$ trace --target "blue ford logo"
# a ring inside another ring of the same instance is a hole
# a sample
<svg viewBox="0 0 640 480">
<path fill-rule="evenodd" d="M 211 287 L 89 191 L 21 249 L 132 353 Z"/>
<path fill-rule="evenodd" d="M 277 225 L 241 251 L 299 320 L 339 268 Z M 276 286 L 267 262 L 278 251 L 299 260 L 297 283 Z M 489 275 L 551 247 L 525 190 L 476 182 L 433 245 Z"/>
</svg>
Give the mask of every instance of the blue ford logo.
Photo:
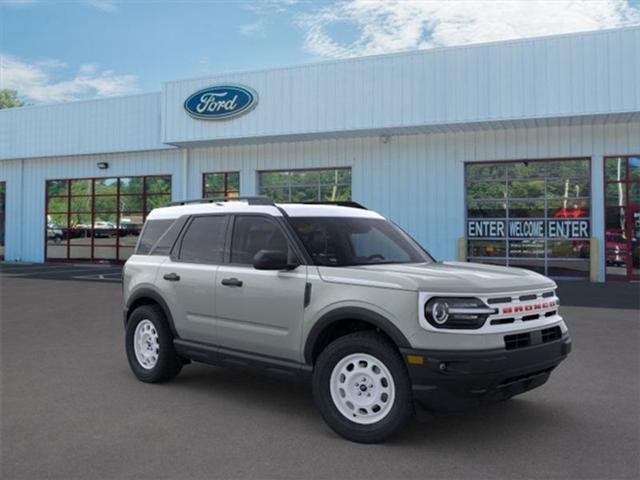
<svg viewBox="0 0 640 480">
<path fill-rule="evenodd" d="M 247 87 L 235 85 L 223 85 L 211 87 L 198 91 L 187 98 L 183 106 L 190 116 L 198 119 L 211 120 L 220 120 L 232 118 L 248 112 L 256 106 L 258 98 L 257 93 L 251 89 Z"/>
</svg>

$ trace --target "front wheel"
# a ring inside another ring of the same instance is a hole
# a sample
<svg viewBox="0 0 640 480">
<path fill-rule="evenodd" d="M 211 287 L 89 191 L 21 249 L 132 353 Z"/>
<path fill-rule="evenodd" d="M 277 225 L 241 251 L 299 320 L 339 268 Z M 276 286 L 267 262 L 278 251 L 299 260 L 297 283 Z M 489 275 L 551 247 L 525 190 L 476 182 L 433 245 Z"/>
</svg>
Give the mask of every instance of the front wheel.
<svg viewBox="0 0 640 480">
<path fill-rule="evenodd" d="M 314 368 L 313 385 L 314 398 L 323 417 L 332 429 L 345 438 L 359 443 L 374 443 L 382 441 L 401 430 L 412 417 L 414 412 L 410 382 L 406 368 L 398 351 L 384 336 L 371 332 L 357 332 L 340 338 L 329 345 L 320 355 Z"/>
</svg>

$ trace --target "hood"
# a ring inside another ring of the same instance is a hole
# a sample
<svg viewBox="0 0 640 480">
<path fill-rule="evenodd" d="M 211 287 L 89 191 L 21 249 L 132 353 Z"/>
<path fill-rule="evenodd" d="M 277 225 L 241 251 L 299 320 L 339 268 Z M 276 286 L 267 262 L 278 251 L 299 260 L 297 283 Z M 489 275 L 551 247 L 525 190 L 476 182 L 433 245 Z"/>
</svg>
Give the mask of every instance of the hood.
<svg viewBox="0 0 640 480">
<path fill-rule="evenodd" d="M 438 263 L 372 265 L 352 267 L 318 267 L 319 272 L 324 281 L 357 285 L 441 293 L 482 294 L 513 292 L 556 287 L 555 283 L 543 275 L 524 269 L 483 264 L 460 262 L 436 262 Z"/>
</svg>

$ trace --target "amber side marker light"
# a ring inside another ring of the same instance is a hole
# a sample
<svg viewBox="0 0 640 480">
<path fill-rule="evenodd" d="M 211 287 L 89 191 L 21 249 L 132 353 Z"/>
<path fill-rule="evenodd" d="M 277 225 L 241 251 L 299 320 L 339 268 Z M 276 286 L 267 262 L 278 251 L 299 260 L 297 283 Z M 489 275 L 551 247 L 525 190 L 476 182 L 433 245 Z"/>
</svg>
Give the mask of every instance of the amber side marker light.
<svg viewBox="0 0 640 480">
<path fill-rule="evenodd" d="M 419 355 L 407 355 L 407 362 L 410 364 L 418 365 L 422 365 L 424 362 L 424 357 Z"/>
</svg>

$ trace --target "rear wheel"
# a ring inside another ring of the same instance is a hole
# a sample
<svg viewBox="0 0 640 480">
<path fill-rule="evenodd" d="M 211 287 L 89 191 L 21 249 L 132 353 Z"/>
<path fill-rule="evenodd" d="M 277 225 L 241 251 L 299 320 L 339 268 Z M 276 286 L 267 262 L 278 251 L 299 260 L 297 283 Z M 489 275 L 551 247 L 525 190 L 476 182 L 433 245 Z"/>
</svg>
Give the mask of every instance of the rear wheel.
<svg viewBox="0 0 640 480">
<path fill-rule="evenodd" d="M 175 352 L 173 344 L 173 336 L 170 330 L 164 313 L 158 305 L 144 305 L 135 309 L 131 314 L 127 323 L 126 332 L 126 349 L 128 361 L 133 372 L 139 380 L 149 383 L 155 383 L 169 380 L 175 377 L 180 371 L 182 367 L 182 362 Z"/>
<path fill-rule="evenodd" d="M 373 443 L 382 441 L 401 430 L 414 414 L 413 403 L 409 378 L 401 357 L 396 348 L 384 336 L 371 332 L 357 332 L 340 338 L 329 345 L 319 356 L 314 370 L 313 385 L 314 397 L 324 419 L 335 432 L 350 440 L 363 443 Z"/>
</svg>

